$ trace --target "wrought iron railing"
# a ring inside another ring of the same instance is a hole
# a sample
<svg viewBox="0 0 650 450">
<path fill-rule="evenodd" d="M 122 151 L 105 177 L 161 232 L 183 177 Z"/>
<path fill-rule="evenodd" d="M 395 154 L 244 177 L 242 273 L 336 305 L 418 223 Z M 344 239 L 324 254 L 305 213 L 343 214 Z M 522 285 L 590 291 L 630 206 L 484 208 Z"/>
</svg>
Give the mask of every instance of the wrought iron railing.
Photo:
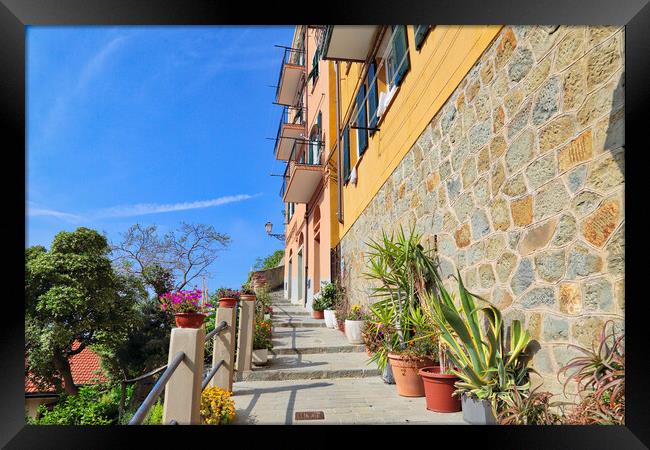
<svg viewBox="0 0 650 450">
<path fill-rule="evenodd" d="M 304 110 L 303 105 L 299 105 L 294 107 L 288 106 L 283 107 L 277 132 L 275 141 L 274 154 L 277 154 L 278 148 L 281 140 L 284 136 L 282 134 L 284 124 L 299 125 L 305 125 Z"/>
<path fill-rule="evenodd" d="M 275 97 L 277 100 L 279 93 L 283 74 L 285 65 L 288 64 L 304 67 L 305 65 L 305 53 L 303 49 L 286 47 L 281 47 L 284 48 L 284 52 L 277 85 L 276 90 Z"/>
<path fill-rule="evenodd" d="M 122 393 L 120 405 L 120 414 L 122 414 L 124 409 L 125 391 L 126 384 L 140 381 L 153 376 L 164 370 L 143 402 L 128 423 L 130 425 L 137 425 L 142 423 L 146 417 L 149 411 L 161 395 L 167 383 L 177 368 L 185 357 L 184 352 L 178 352 L 174 356 L 171 362 L 136 378 L 122 381 Z M 205 336 L 204 342 L 207 342 L 229 327 L 226 321 L 222 321 L 217 327 Z M 210 381 L 225 362 L 222 358 L 212 369 L 208 375 L 202 382 L 202 389 L 203 391 Z M 178 424 L 175 420 L 170 420 L 169 425 Z"/>
</svg>

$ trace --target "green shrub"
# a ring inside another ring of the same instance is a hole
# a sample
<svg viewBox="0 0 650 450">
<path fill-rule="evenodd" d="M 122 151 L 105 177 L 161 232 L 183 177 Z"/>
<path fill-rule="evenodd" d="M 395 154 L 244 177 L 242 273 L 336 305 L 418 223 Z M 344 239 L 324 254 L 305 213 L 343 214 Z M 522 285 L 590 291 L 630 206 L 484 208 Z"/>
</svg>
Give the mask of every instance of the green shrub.
<svg viewBox="0 0 650 450">
<path fill-rule="evenodd" d="M 103 385 L 90 385 L 80 387 L 78 395 L 61 394 L 59 401 L 50 410 L 44 405 L 39 406 L 37 418 L 31 421 L 30 424 L 39 425 L 110 425 L 118 423 L 119 410 L 120 388 Z"/>
</svg>

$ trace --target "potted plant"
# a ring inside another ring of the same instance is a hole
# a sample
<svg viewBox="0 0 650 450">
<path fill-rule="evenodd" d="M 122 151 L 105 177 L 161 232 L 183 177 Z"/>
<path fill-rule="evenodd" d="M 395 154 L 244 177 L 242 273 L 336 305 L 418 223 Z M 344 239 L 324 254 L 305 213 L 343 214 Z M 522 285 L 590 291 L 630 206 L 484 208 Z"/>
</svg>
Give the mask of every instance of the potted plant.
<svg viewBox="0 0 650 450">
<path fill-rule="evenodd" d="M 229 308 L 235 307 L 240 297 L 240 292 L 226 288 L 218 288 L 217 295 L 219 299 L 219 306 L 222 307 L 231 307 Z"/>
<path fill-rule="evenodd" d="M 264 310 L 264 320 L 270 320 L 273 313 L 273 310 L 271 306 L 267 306 Z"/>
<path fill-rule="evenodd" d="M 362 329 L 366 319 L 366 317 L 360 305 L 357 304 L 352 306 L 345 320 L 345 333 L 349 343 L 354 344 L 363 344 Z"/>
<path fill-rule="evenodd" d="M 271 328 L 272 326 L 271 321 L 265 320 L 256 320 L 255 329 L 253 340 L 253 344 L 252 363 L 257 366 L 265 365 L 268 361 L 268 351 L 273 348 L 271 336 Z"/>
<path fill-rule="evenodd" d="M 324 319 L 324 309 L 328 306 L 326 302 L 320 293 L 319 293 L 314 296 L 312 307 L 312 318 L 317 319 Z"/>
<path fill-rule="evenodd" d="M 438 343 L 440 349 L 438 360 L 439 364 L 434 366 L 428 366 L 420 369 L 419 374 L 423 381 L 427 409 L 436 412 L 445 413 L 449 413 L 461 411 L 461 402 L 459 397 L 454 395 L 456 390 L 455 383 L 461 379 L 458 376 L 451 372 L 451 368 L 445 353 L 444 344 Z"/>
<path fill-rule="evenodd" d="M 480 298 L 467 291 L 458 272 L 457 276 L 459 288 L 460 306 L 456 306 L 451 296 L 441 283 L 438 295 L 427 295 L 425 301 L 430 307 L 431 314 L 439 328 L 441 341 L 446 345 L 446 353 L 452 366 L 449 372 L 461 378 L 455 384 L 456 388 L 455 395 L 460 396 L 464 420 L 472 424 L 496 424 L 496 410 L 500 397 L 511 395 L 513 388 L 528 393 L 530 386 L 528 359 L 524 352 L 530 341 L 530 334 L 523 327 L 519 320 L 513 320 L 506 336 L 500 310 L 484 300 L 484 305 L 477 307 L 473 298 Z"/>
<path fill-rule="evenodd" d="M 240 300 L 245 301 L 252 301 L 256 300 L 256 295 L 255 290 L 251 287 L 250 283 L 244 283 L 240 291 Z"/>
<path fill-rule="evenodd" d="M 433 365 L 433 354 L 423 346 L 420 346 L 414 338 L 427 331 L 428 324 L 421 307 L 421 295 L 437 283 L 436 273 L 437 267 L 430 253 L 420 243 L 421 237 L 412 229 L 409 237 L 401 227 L 397 235 L 382 233 L 382 239 L 378 241 L 372 240 L 368 243 L 368 269 L 365 276 L 374 282 L 372 289 L 372 296 L 380 299 L 372 305 L 371 310 L 375 321 L 382 324 L 384 336 L 383 346 L 372 356 L 381 370 L 390 365 L 398 392 L 402 396 L 424 396 L 424 384 L 418 373 L 419 369 Z"/>
<path fill-rule="evenodd" d="M 420 369 L 434 365 L 434 356 L 437 351 L 437 341 L 424 314 L 420 308 L 411 306 L 409 310 L 409 314 L 403 317 L 401 323 L 404 328 L 401 332 L 402 336 L 409 336 L 408 340 L 404 339 L 405 345 L 394 346 L 388 354 L 393 374 L 399 395 L 410 397 L 425 397 L 425 390 L 424 383 L 420 375 Z"/>
<path fill-rule="evenodd" d="M 325 323 L 328 328 L 336 329 L 338 325 L 336 317 L 336 306 L 342 290 L 337 284 L 328 281 L 321 286 L 320 294 L 324 307 L 324 317 Z"/>
<path fill-rule="evenodd" d="M 205 319 L 207 310 L 212 306 L 208 303 L 201 303 L 201 298 L 202 292 L 199 290 L 183 290 L 175 292 L 170 292 L 163 294 L 160 298 L 162 310 L 172 312 L 175 318 L 177 327 L 182 328 L 201 328 Z"/>
</svg>

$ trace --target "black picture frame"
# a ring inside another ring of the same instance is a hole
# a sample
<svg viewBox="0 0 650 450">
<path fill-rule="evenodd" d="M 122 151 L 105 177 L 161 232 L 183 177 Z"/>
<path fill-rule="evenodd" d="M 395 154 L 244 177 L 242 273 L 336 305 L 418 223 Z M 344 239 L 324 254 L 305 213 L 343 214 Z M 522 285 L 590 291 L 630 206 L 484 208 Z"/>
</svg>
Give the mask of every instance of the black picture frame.
<svg viewBox="0 0 650 450">
<path fill-rule="evenodd" d="M 457 0 L 453 2 L 415 1 L 388 2 L 335 0 L 306 8 L 296 4 L 269 2 L 254 5 L 243 2 L 200 1 L 96 0 L 0 0 L 0 96 L 3 102 L 0 117 L 5 161 L 2 179 L 6 209 L 2 226 L 5 253 L 3 322 L 0 331 L 0 445 L 9 448 L 131 448 L 141 436 L 147 439 L 137 444 L 149 447 L 169 447 L 175 438 L 188 445 L 198 445 L 197 438 L 204 438 L 209 445 L 265 446 L 272 448 L 288 448 L 310 446 L 339 446 L 347 441 L 331 436 L 331 431 L 346 431 L 350 436 L 359 438 L 364 446 L 385 445 L 383 438 L 393 434 L 399 445 L 444 445 L 465 447 L 474 444 L 489 448 L 514 448 L 611 449 L 646 448 L 650 443 L 650 390 L 645 383 L 649 369 L 647 323 L 647 303 L 638 274 L 645 269 L 642 213 L 646 190 L 641 156 L 648 145 L 645 116 L 650 102 L 650 7 L 647 0 L 592 1 L 540 0 L 529 2 L 514 0 L 487 3 L 483 0 Z M 627 236 L 633 244 L 626 251 L 626 330 L 627 365 L 626 426 L 496 427 L 465 427 L 461 429 L 447 426 L 409 428 L 408 433 L 379 432 L 370 426 L 365 430 L 341 427 L 324 429 L 320 426 L 292 427 L 193 427 L 38 427 L 24 425 L 24 315 L 19 284 L 24 274 L 24 244 L 16 237 L 25 233 L 25 196 L 19 186 L 26 187 L 25 143 L 25 31 L 27 26 L 52 25 L 168 25 L 322 23 L 371 24 L 389 23 L 481 24 L 526 24 L 625 25 L 625 113 L 626 147 L 632 147 L 633 164 L 626 164 L 626 194 L 628 222 Z"/>
</svg>

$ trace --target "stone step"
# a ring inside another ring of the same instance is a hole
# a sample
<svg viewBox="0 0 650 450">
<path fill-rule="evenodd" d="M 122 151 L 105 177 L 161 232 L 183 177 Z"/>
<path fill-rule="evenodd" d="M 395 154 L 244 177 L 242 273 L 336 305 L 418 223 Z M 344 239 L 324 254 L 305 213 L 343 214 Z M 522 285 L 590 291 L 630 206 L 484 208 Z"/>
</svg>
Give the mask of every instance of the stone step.
<svg viewBox="0 0 650 450">
<path fill-rule="evenodd" d="M 312 347 L 290 348 L 283 348 L 271 350 L 270 353 L 276 355 L 298 355 L 320 353 L 340 353 L 363 352 L 365 351 L 365 345 L 344 345 L 342 346 Z"/>
<path fill-rule="evenodd" d="M 290 318 L 288 322 L 286 319 L 281 321 L 275 322 L 273 323 L 273 327 L 282 328 L 325 328 L 326 324 L 322 321 L 315 320 L 309 321 L 303 321 L 291 320 Z"/>
<path fill-rule="evenodd" d="M 267 365 L 263 367 L 256 367 L 243 379 L 247 381 L 295 380 L 304 379 L 356 378 L 361 378 L 379 376 L 380 372 L 374 363 L 369 363 L 369 358 L 365 353 L 352 352 L 348 353 L 319 353 L 308 355 L 277 355 L 269 358 Z"/>
<path fill-rule="evenodd" d="M 295 316 L 311 316 L 311 313 L 307 311 L 284 311 L 280 310 L 276 311 L 274 310 L 272 317 L 276 317 Z"/>
<path fill-rule="evenodd" d="M 272 336 L 273 351 L 277 354 L 295 354 L 322 353 L 363 352 L 365 347 L 362 345 L 354 345 L 350 344 L 344 334 L 339 331 L 321 327 L 315 328 L 297 328 L 286 327 L 274 329 Z"/>
</svg>

